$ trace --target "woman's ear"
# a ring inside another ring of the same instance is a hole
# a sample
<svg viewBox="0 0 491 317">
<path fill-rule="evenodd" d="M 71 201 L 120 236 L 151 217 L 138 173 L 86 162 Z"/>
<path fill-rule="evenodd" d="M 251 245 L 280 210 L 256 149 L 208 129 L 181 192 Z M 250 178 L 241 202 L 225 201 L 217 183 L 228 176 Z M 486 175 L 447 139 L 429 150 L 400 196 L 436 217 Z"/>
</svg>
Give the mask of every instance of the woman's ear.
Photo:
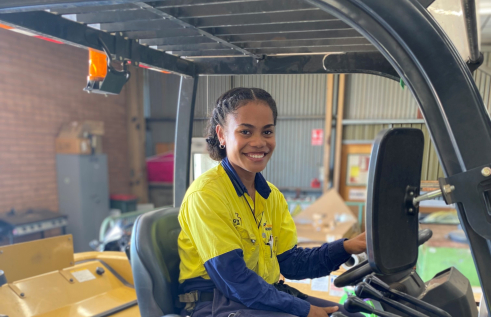
<svg viewBox="0 0 491 317">
<path fill-rule="evenodd" d="M 221 145 L 225 145 L 225 132 L 223 127 L 219 124 L 217 124 L 216 127 L 216 133 L 219 141 Z"/>
</svg>

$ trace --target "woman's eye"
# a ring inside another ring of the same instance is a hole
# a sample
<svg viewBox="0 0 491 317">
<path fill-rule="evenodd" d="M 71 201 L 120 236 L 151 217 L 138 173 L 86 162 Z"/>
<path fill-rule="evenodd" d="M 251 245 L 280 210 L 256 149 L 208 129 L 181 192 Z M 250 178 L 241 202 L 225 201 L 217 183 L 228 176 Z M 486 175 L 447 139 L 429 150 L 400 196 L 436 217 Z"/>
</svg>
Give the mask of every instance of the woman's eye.
<svg viewBox="0 0 491 317">
<path fill-rule="evenodd" d="M 265 131 L 264 133 L 267 135 L 272 135 L 273 133 L 273 131 Z"/>
<path fill-rule="evenodd" d="M 250 134 L 250 131 L 246 130 L 242 130 L 241 132 L 240 130 L 240 133 L 246 135 Z"/>
</svg>

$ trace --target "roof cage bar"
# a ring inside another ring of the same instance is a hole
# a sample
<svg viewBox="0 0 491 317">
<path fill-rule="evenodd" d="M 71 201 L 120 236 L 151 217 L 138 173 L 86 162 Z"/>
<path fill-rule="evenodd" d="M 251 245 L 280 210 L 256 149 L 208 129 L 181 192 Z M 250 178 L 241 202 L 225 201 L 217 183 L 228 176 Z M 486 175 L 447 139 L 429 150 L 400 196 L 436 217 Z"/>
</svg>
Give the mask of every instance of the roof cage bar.
<svg viewBox="0 0 491 317">
<path fill-rule="evenodd" d="M 253 57 L 257 59 L 261 59 L 263 57 L 252 53 L 226 41 L 209 33 L 179 19 L 154 7 L 143 2 L 134 3 L 142 8 L 149 11 L 164 18 L 169 19 L 185 28 L 190 28 L 195 29 L 198 33 L 219 43 L 231 49 L 241 53 L 245 55 Z"/>
</svg>

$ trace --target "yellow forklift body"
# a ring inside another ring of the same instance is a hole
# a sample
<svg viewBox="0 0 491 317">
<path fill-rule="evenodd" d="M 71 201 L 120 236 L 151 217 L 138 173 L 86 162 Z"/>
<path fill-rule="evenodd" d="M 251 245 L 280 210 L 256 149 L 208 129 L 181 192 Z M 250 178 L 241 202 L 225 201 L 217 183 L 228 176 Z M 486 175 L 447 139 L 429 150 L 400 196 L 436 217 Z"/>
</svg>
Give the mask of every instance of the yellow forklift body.
<svg viewBox="0 0 491 317">
<path fill-rule="evenodd" d="M 114 316 L 121 317 L 140 316 L 136 299 L 136 293 L 133 287 L 133 278 L 129 261 L 123 252 L 89 252 L 77 254 L 73 254 L 72 237 L 69 235 L 0 247 L 0 267 L 5 269 L 7 284 L 0 286 L 0 313 L 12 317 L 22 316 L 51 317 L 64 316 L 68 317 L 83 316 Z"/>
</svg>

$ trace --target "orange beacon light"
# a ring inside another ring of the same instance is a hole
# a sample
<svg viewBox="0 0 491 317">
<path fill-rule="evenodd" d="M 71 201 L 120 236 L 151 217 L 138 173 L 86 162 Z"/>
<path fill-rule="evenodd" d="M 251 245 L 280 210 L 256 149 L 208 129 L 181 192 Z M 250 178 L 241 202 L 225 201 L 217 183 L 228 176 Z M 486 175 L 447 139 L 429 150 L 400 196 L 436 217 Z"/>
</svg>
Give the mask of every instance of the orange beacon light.
<svg viewBox="0 0 491 317">
<path fill-rule="evenodd" d="M 89 71 L 88 80 L 97 81 L 103 81 L 107 74 L 107 57 L 104 53 L 94 49 L 89 48 Z"/>
</svg>

